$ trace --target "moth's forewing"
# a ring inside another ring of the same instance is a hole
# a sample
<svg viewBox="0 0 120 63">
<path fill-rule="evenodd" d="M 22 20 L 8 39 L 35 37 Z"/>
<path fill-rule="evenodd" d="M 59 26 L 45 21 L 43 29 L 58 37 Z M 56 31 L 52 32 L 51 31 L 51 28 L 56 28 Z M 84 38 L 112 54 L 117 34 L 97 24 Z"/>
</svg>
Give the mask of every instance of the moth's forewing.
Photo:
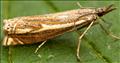
<svg viewBox="0 0 120 63">
<path fill-rule="evenodd" d="M 96 16 L 95 14 L 85 15 L 87 14 L 95 12 L 94 9 L 77 9 L 79 10 L 74 10 L 58 13 L 52 14 L 48 14 L 39 16 L 35 16 L 19 17 L 18 19 L 16 18 L 11 19 L 7 20 L 9 21 L 11 25 L 12 24 L 11 26 L 6 26 L 9 25 L 9 23 L 5 22 L 4 29 L 7 33 L 8 38 L 7 41 L 9 42 L 4 42 L 4 45 L 10 45 L 25 44 L 30 44 L 39 42 L 47 40 L 55 37 L 64 33 L 65 32 L 75 29 L 74 28 L 75 25 L 78 29 L 81 25 L 86 25 L 91 22 L 91 21 L 96 20 Z M 10 28 L 10 30 L 7 30 L 7 28 Z M 84 15 L 86 16 L 83 16 Z M 81 17 L 82 16 L 84 17 Z"/>
</svg>

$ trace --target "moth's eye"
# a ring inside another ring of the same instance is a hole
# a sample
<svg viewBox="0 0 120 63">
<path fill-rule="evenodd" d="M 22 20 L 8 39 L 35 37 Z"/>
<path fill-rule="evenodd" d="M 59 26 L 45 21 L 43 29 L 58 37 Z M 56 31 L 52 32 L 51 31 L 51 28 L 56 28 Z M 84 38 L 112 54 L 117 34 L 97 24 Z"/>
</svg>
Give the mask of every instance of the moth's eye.
<svg viewBox="0 0 120 63">
<path fill-rule="evenodd" d="M 10 27 L 12 25 L 10 24 L 6 24 L 6 27 Z"/>
<path fill-rule="evenodd" d="M 104 9 L 103 8 L 99 8 L 98 7 L 97 12 L 100 13 L 104 12 Z"/>
<path fill-rule="evenodd" d="M 7 24 L 6 24 L 3 26 L 4 30 L 9 31 L 11 30 L 11 25 L 13 25 L 9 23 Z"/>
<path fill-rule="evenodd" d="M 8 27 L 7 29 L 9 29 Z"/>
<path fill-rule="evenodd" d="M 10 24 L 7 25 L 10 26 Z"/>
</svg>

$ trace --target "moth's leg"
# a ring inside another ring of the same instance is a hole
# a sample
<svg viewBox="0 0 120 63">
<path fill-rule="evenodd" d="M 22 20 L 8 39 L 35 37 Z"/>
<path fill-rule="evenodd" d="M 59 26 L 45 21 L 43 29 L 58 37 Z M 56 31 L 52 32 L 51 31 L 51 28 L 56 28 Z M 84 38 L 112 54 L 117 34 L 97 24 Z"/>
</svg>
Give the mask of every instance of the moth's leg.
<svg viewBox="0 0 120 63">
<path fill-rule="evenodd" d="M 9 63 L 13 63 L 12 58 L 11 46 L 7 47 L 9 48 L 8 51 L 8 57 Z M 6 46 L 7 46 L 8 42 L 8 40 L 9 36 L 6 35 L 3 41 L 3 45 Z"/>
<path fill-rule="evenodd" d="M 120 37 L 117 36 L 112 34 L 111 32 L 104 28 L 104 27 L 100 22 L 99 24 L 100 26 L 106 34 L 113 38 L 118 39 L 120 40 Z"/>
<path fill-rule="evenodd" d="M 14 34 L 14 37 L 18 37 L 16 35 L 15 29 L 16 31 L 16 27 L 18 23 L 18 20 L 14 25 L 14 26 L 11 32 Z M 13 39 L 17 41 L 18 42 L 13 41 L 12 43 L 14 43 L 25 44 L 17 38 L 15 38 Z"/>
<path fill-rule="evenodd" d="M 9 37 L 11 36 L 6 35 L 3 41 L 3 44 L 4 46 L 15 45 L 14 42 L 13 38 Z"/>
<path fill-rule="evenodd" d="M 9 63 L 14 63 L 12 59 L 12 49 L 10 45 L 9 47 L 8 54 L 9 58 L 8 56 Z"/>
<path fill-rule="evenodd" d="M 8 51 L 8 57 L 9 63 L 13 63 L 12 58 L 12 51 L 10 50 L 12 50 L 11 46 L 7 47 L 9 48 Z M 9 36 L 6 35 L 3 41 L 3 45 L 6 46 L 7 46 L 8 42 Z"/>
<path fill-rule="evenodd" d="M 99 17 L 100 19 L 101 20 L 106 24 L 108 25 L 108 29 L 110 29 L 112 25 L 112 23 L 108 22 L 102 18 Z M 99 22 L 98 21 L 98 23 L 99 23 Z"/>
<path fill-rule="evenodd" d="M 77 4 L 80 8 L 95 8 L 93 7 L 83 7 L 78 1 Z"/>
<path fill-rule="evenodd" d="M 6 46 L 8 42 L 8 36 L 6 35 L 3 40 L 3 45 Z"/>
<path fill-rule="evenodd" d="M 36 49 L 34 53 L 38 53 L 36 52 L 48 41 L 43 41 Z"/>
<path fill-rule="evenodd" d="M 93 21 L 92 21 L 85 31 L 82 33 L 78 39 L 79 40 L 78 43 L 77 48 L 76 52 L 77 50 L 76 57 L 77 55 L 77 60 L 80 61 L 80 54 L 79 56 L 80 48 L 81 40 L 82 38 L 90 28 L 93 24 L 95 22 Z"/>
<path fill-rule="evenodd" d="M 80 8 L 84 8 L 83 7 L 78 1 L 77 4 Z"/>
<path fill-rule="evenodd" d="M 14 40 L 18 41 L 15 43 L 23 45 L 25 43 L 23 42 L 17 38 L 14 38 Z"/>
<path fill-rule="evenodd" d="M 120 37 L 117 36 L 112 34 L 111 31 L 107 30 L 99 21 L 100 28 L 101 27 L 105 33 L 111 37 L 116 38 L 114 39 L 119 39 L 120 41 Z M 97 16 L 99 19 L 100 20 L 104 22 L 105 22 L 105 20 L 101 18 L 98 16 Z"/>
</svg>

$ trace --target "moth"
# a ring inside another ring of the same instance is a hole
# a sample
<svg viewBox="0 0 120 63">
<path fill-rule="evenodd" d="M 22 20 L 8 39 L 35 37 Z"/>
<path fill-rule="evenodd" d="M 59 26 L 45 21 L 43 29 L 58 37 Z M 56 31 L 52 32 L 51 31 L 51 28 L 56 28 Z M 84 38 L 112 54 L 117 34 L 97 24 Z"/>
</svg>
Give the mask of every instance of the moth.
<svg viewBox="0 0 120 63">
<path fill-rule="evenodd" d="M 88 29 L 97 22 L 99 22 L 96 20 L 100 18 L 98 17 L 101 17 L 110 12 L 113 10 L 117 9 L 112 6 L 114 5 L 110 5 L 108 6 L 107 6 L 99 8 L 82 8 L 80 9 L 70 10 L 62 12 L 55 13 L 42 15 L 30 16 L 17 17 L 15 18 L 9 19 L 5 19 L 4 21 L 4 25 L 3 27 L 5 36 L 4 38 L 3 45 L 5 46 L 14 45 L 18 45 L 31 44 L 45 41 L 56 37 L 57 36 L 61 35 L 67 32 L 69 32 L 75 30 L 75 28 L 78 29 L 85 28 L 83 27 L 88 27 L 85 32 L 81 35 L 79 39 L 81 39 L 87 31 L 87 29 Z M 77 56 L 79 59 L 79 54 L 78 54 L 80 46 L 80 42 L 78 42 L 79 46 L 78 44 L 77 52 Z"/>
</svg>

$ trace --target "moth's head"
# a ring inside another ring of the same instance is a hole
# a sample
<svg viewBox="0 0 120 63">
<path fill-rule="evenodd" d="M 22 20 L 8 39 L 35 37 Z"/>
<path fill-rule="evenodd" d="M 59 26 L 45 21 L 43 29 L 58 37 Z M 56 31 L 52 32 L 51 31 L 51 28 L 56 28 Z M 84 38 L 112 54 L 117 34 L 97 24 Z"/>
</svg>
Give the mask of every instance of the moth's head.
<svg viewBox="0 0 120 63">
<path fill-rule="evenodd" d="M 11 20 L 7 19 L 9 20 L 6 19 L 4 20 L 3 21 L 3 25 L 4 23 L 3 30 L 6 32 L 12 31 L 10 30 L 13 28 L 13 24 L 9 22 L 11 22 Z"/>
<path fill-rule="evenodd" d="M 3 21 L 3 25 L 4 23 L 3 29 L 5 33 L 8 33 L 12 31 L 14 27 L 15 21 L 14 19 L 6 19 L 4 20 Z"/>
<path fill-rule="evenodd" d="M 15 28 L 16 23 L 19 22 L 20 18 L 18 16 L 17 18 L 9 19 L 4 19 L 3 22 L 3 26 L 4 24 L 3 29 L 5 33 L 9 33 L 13 32 L 13 28 Z"/>
<path fill-rule="evenodd" d="M 105 7 L 99 8 L 96 9 L 98 16 L 102 16 L 116 9 L 117 8 L 113 7 L 113 4 L 110 5 Z"/>
</svg>

